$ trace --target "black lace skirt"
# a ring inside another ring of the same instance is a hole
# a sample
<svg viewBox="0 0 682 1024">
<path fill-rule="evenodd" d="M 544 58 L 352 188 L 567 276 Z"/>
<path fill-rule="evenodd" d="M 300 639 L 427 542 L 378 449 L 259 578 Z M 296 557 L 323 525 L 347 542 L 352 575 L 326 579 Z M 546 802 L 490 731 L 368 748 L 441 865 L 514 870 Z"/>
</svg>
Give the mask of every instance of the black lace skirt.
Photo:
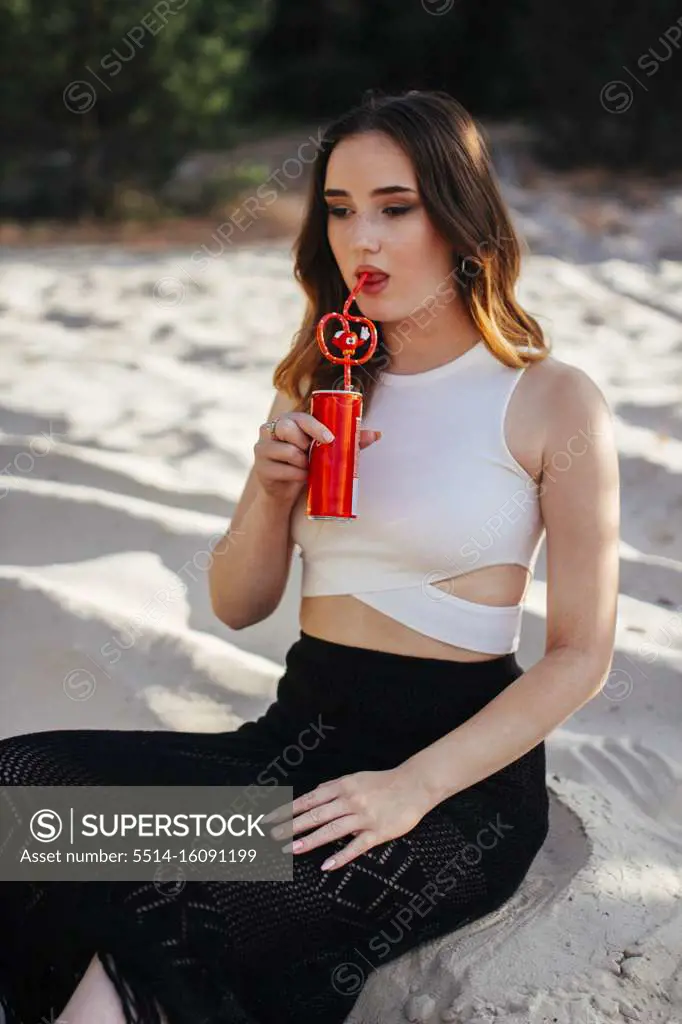
<svg viewBox="0 0 682 1024">
<path fill-rule="evenodd" d="M 548 795 L 545 783 L 545 742 L 477 784 L 437 804 L 409 833 L 376 846 L 337 871 L 320 871 L 322 861 L 352 840 L 350 835 L 293 857 L 294 881 L 187 881 L 182 888 L 127 881 L 0 882 L 0 1001 L 8 1024 L 38 1024 L 58 1018 L 95 953 L 116 989 L 127 1024 L 227 1024 L 333 1024 L 347 1019 L 369 973 L 408 950 L 496 909 L 518 889 L 548 832 Z M 277 785 L 292 786 L 294 799 L 324 781 L 352 772 L 393 768 L 472 716 L 524 672 L 513 653 L 475 663 L 394 654 L 328 642 L 302 632 L 289 649 L 275 699 L 262 716 L 230 732 L 200 733 L 153 730 L 63 730 L 35 732 L 0 741 L 0 785 Z"/>
</svg>

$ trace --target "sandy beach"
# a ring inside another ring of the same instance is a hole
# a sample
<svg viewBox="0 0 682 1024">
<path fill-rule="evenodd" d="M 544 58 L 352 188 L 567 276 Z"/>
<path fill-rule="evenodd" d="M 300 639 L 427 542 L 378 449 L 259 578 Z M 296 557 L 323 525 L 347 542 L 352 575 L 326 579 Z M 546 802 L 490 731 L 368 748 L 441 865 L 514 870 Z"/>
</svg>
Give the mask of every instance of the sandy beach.
<svg viewBox="0 0 682 1024">
<path fill-rule="evenodd" d="M 0 736 L 59 727 L 222 731 L 261 714 L 274 695 L 286 651 L 298 634 L 299 558 L 295 557 L 285 597 L 274 615 L 254 627 L 233 632 L 212 616 L 205 576 L 210 546 L 225 530 L 250 468 L 253 446 L 272 399 L 271 374 L 299 325 L 304 303 L 291 274 L 290 240 L 248 243 L 248 238 L 198 267 L 189 247 L 146 255 L 107 245 L 4 250 L 0 258 L 1 632 Z M 507 195 L 529 247 L 518 296 L 544 327 L 557 358 L 584 368 L 603 390 L 614 412 L 621 462 L 622 510 L 621 580 L 617 648 L 611 675 L 599 695 L 550 736 L 548 741 L 551 834 L 521 889 L 505 908 L 388 965 L 378 961 L 348 1020 L 525 1024 L 600 1024 L 615 1021 L 682 1024 L 682 269 L 680 196 L 670 196 L 659 210 L 633 213 L 624 229 L 593 228 L 541 192 L 533 196 L 509 182 Z M 519 662 L 528 668 L 544 653 L 545 563 L 541 553 L 525 612 Z M 358 978 L 371 970 L 359 954 Z"/>
</svg>

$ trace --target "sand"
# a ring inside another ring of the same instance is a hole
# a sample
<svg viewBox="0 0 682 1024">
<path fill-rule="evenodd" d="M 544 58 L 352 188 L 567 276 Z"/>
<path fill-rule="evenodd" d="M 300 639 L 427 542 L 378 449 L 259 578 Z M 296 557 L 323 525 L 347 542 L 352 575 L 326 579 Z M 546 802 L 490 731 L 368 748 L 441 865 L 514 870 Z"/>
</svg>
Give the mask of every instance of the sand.
<svg viewBox="0 0 682 1024">
<path fill-rule="evenodd" d="M 300 322 L 304 302 L 291 277 L 290 241 L 249 244 L 248 236 L 198 270 L 188 248 L 151 255 L 98 246 L 4 250 L 0 264 L 0 368 L 2 677 L 0 735 L 57 728 L 225 730 L 261 713 L 273 697 L 287 648 L 298 635 L 299 561 L 295 561 L 285 597 L 274 615 L 256 626 L 235 633 L 212 616 L 204 573 L 211 539 L 225 531 L 251 464 L 253 445 L 272 398 L 271 372 Z M 520 890 L 502 910 L 386 965 L 377 958 L 350 1021 L 593 1024 L 613 1021 L 682 1024 L 682 673 L 682 266 L 633 214 L 630 230 L 609 235 L 561 212 L 542 195 L 533 201 L 509 185 L 516 218 L 531 244 L 518 294 L 547 330 L 556 357 L 584 368 L 602 388 L 614 411 L 622 473 L 621 593 L 614 669 L 601 692 L 548 738 L 551 832 Z M 546 564 L 541 554 L 526 608 L 519 660 L 527 668 L 543 655 Z M 354 968 L 361 981 L 371 968 L 359 953 Z M 673 196 L 665 231 L 681 205 Z"/>
</svg>

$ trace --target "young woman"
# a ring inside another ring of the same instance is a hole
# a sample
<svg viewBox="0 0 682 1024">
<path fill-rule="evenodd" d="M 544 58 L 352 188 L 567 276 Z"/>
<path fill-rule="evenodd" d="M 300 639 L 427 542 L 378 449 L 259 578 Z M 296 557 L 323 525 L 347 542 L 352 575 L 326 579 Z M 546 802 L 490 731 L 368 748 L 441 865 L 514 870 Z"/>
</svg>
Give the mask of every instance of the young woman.
<svg viewBox="0 0 682 1024">
<path fill-rule="evenodd" d="M 277 828 L 296 839 L 293 882 L 190 882 L 173 895 L 141 883 L 0 884 L 0 948 L 9 1023 L 62 1012 L 68 1023 L 136 1021 L 199 1024 L 346 1021 L 369 973 L 410 949 L 497 909 L 517 891 L 548 832 L 544 737 L 600 691 L 612 659 L 618 584 L 618 469 L 610 412 L 599 389 L 584 372 L 552 358 L 537 322 L 518 304 L 519 243 L 494 177 L 483 139 L 473 119 L 444 93 L 411 91 L 399 96 L 370 96 L 328 128 L 317 156 L 305 219 L 296 246 L 296 276 L 310 300 L 301 331 L 275 372 L 276 397 L 254 447 L 254 463 L 227 534 L 215 549 L 208 577 L 213 610 L 235 630 L 264 620 L 282 598 L 296 543 L 304 557 L 299 636 L 289 649 L 275 699 L 263 716 L 229 733 L 198 734 L 163 731 L 63 730 L 12 737 L 0 744 L 1 784 L 279 784 L 293 787 L 294 801 Z M 365 395 L 356 520 L 344 522 L 309 520 L 304 512 L 308 455 L 313 439 L 325 444 L 324 426 L 307 412 L 311 390 L 339 386 L 342 374 L 320 352 L 313 332 L 322 313 L 340 309 L 362 270 L 372 271 L 352 310 L 376 322 L 380 340 L 372 359 L 353 371 L 354 386 Z M 516 661 L 523 602 L 543 536 L 547 554 L 547 630 L 545 656 L 527 670 Z"/>
</svg>

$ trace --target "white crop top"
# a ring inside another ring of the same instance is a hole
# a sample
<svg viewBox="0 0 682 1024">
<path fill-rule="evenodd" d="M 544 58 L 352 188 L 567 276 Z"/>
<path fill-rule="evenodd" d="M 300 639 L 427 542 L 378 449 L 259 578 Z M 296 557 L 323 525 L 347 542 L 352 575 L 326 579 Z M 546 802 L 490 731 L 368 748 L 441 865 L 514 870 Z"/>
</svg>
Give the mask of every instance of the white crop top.
<svg viewBox="0 0 682 1024">
<path fill-rule="evenodd" d="M 382 438 L 359 452 L 356 519 L 345 521 L 307 519 L 305 486 L 292 511 L 291 531 L 303 561 L 301 596 L 349 594 L 424 635 L 468 649 L 500 655 L 518 650 L 523 605 L 492 605 L 465 600 L 433 585 L 440 581 L 498 563 L 518 563 L 533 573 L 544 530 L 535 481 L 512 456 L 504 436 L 505 414 L 514 388 L 526 369 L 507 367 L 480 338 L 470 350 L 443 365 L 416 374 L 379 373 L 369 413 L 363 417 L 362 428 L 383 430 Z"/>
</svg>

